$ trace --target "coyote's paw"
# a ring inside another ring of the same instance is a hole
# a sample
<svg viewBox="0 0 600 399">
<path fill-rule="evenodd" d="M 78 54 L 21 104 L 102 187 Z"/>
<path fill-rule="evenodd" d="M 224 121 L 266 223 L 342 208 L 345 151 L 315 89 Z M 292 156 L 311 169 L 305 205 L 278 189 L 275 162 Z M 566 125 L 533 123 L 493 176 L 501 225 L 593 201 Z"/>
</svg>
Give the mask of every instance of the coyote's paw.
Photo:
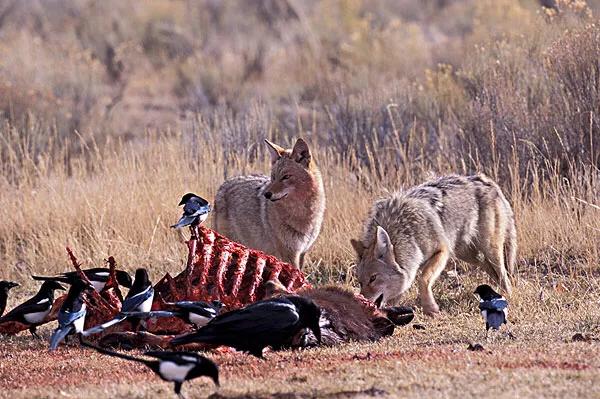
<svg viewBox="0 0 600 399">
<path fill-rule="evenodd" d="M 435 303 L 431 303 L 429 304 L 424 304 L 423 307 L 423 311 L 425 315 L 432 317 L 434 317 L 439 314 L 440 310 L 438 305 Z"/>
</svg>

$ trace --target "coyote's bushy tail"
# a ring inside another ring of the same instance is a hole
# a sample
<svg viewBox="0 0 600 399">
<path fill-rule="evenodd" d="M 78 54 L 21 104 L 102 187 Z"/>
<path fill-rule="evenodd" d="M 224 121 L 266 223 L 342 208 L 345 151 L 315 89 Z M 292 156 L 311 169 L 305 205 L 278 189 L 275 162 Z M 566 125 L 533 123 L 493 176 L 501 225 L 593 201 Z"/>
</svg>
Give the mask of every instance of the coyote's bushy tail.
<svg viewBox="0 0 600 399">
<path fill-rule="evenodd" d="M 515 274 L 515 269 L 517 254 L 517 234 L 515 225 L 513 220 L 507 228 L 507 233 L 506 233 L 504 253 L 505 253 L 505 262 L 509 276 L 514 278 Z"/>
</svg>

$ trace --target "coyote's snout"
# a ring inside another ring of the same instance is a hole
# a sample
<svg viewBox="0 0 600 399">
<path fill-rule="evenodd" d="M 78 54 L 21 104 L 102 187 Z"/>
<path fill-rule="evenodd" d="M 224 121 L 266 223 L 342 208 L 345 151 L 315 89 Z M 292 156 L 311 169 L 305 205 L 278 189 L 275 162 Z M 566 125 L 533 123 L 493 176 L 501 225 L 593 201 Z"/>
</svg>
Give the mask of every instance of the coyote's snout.
<svg viewBox="0 0 600 399">
<path fill-rule="evenodd" d="M 299 138 L 292 149 L 285 149 L 266 140 L 272 155 L 271 177 L 260 175 L 241 176 L 230 179 L 221 186 L 216 194 L 214 214 L 214 226 L 216 230 L 232 239 L 248 246 L 274 255 L 298 267 L 302 266 L 305 254 L 313 244 L 320 232 L 325 206 L 325 196 L 321 176 L 306 142 Z"/>
<path fill-rule="evenodd" d="M 444 268 L 450 256 L 480 266 L 510 294 L 511 284 L 507 274 L 513 274 L 517 248 L 515 224 L 512 209 L 497 184 L 484 175 L 466 176 L 451 175 L 428 182 L 404 192 L 396 193 L 375 203 L 365 224 L 362 241 L 350 240 L 358 256 L 357 273 L 362 295 L 383 305 L 395 301 L 410 288 L 420 269 L 421 273 L 418 283 L 419 298 L 425 312 L 430 315 L 438 312 L 439 308 L 432 294 L 432 286 Z"/>
</svg>

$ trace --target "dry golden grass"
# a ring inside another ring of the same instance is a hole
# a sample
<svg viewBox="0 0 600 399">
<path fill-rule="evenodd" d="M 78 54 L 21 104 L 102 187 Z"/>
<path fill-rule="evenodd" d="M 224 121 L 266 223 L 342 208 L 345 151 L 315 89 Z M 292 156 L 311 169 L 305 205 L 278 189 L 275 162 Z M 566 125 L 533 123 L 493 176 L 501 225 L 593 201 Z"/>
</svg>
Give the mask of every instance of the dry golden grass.
<svg viewBox="0 0 600 399">
<path fill-rule="evenodd" d="M 37 290 L 29 274 L 55 273 L 70 268 L 64 247 L 70 245 L 85 266 L 98 266 L 110 254 L 128 271 L 144 265 L 155 281 L 166 272 L 178 273 L 187 258 L 182 236 L 168 227 L 180 216 L 176 205 L 183 192 L 194 191 L 210 199 L 225 178 L 242 173 L 269 173 L 263 138 L 288 146 L 299 136 L 306 138 L 323 173 L 327 199 L 326 223 L 304 269 L 311 282 L 355 285 L 350 238 L 356 237 L 372 201 L 386 191 L 412 185 L 438 174 L 485 172 L 500 182 L 515 210 L 520 244 L 515 292 L 510 299 L 511 340 L 503 335 L 487 342 L 471 291 L 487 277 L 468 266 L 451 262 L 434 289 L 443 312 L 438 319 L 416 318 L 426 329 L 400 328 L 392 338 L 375 343 L 270 355 L 266 362 L 231 354 L 214 355 L 224 371 L 224 385 L 218 395 L 243 398 L 276 397 L 449 397 L 485 395 L 503 397 L 598 397 L 600 320 L 600 91 L 598 1 L 559 0 L 560 13 L 540 9 L 535 1 L 504 0 L 317 1 L 177 2 L 161 0 L 130 6 L 117 1 L 99 2 L 58 0 L 53 8 L 42 2 L 1 2 L 0 54 L 0 278 L 21 282 L 8 305 L 13 305 Z M 124 363 L 72 347 L 49 356 L 44 344 L 24 335 L 0 339 L 0 397 L 165 397 L 172 388 L 139 368 L 123 371 Z M 213 386 L 195 382 L 184 389 L 190 397 L 211 394 Z M 468 342 L 482 341 L 488 352 L 467 352 Z M 576 332 L 590 338 L 590 342 L 570 342 Z M 414 304 L 415 290 L 407 294 L 406 303 Z"/>
</svg>

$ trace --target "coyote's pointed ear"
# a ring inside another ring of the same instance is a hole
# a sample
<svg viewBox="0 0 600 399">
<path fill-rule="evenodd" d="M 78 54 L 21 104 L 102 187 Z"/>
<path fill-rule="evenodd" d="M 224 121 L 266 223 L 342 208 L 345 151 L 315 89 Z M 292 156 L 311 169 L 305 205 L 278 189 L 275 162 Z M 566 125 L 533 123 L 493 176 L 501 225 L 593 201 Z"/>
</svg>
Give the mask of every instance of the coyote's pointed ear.
<svg viewBox="0 0 600 399">
<path fill-rule="evenodd" d="M 273 143 L 266 139 L 265 140 L 266 144 L 269 146 L 271 157 L 272 163 L 274 163 L 285 153 L 285 149 Z"/>
<path fill-rule="evenodd" d="M 388 253 L 392 251 L 393 247 L 389 236 L 385 229 L 379 226 L 378 225 L 376 235 L 376 240 L 375 253 L 377 258 L 381 258 L 388 254 Z"/>
<path fill-rule="evenodd" d="M 306 142 L 303 139 L 299 138 L 296 142 L 293 148 L 291 157 L 297 162 L 307 167 L 310 165 L 311 159 L 311 153 Z"/>
<path fill-rule="evenodd" d="M 356 252 L 359 258 L 362 258 L 365 248 L 362 242 L 358 240 L 352 239 L 350 239 L 351 244 L 354 249 Z"/>
</svg>

